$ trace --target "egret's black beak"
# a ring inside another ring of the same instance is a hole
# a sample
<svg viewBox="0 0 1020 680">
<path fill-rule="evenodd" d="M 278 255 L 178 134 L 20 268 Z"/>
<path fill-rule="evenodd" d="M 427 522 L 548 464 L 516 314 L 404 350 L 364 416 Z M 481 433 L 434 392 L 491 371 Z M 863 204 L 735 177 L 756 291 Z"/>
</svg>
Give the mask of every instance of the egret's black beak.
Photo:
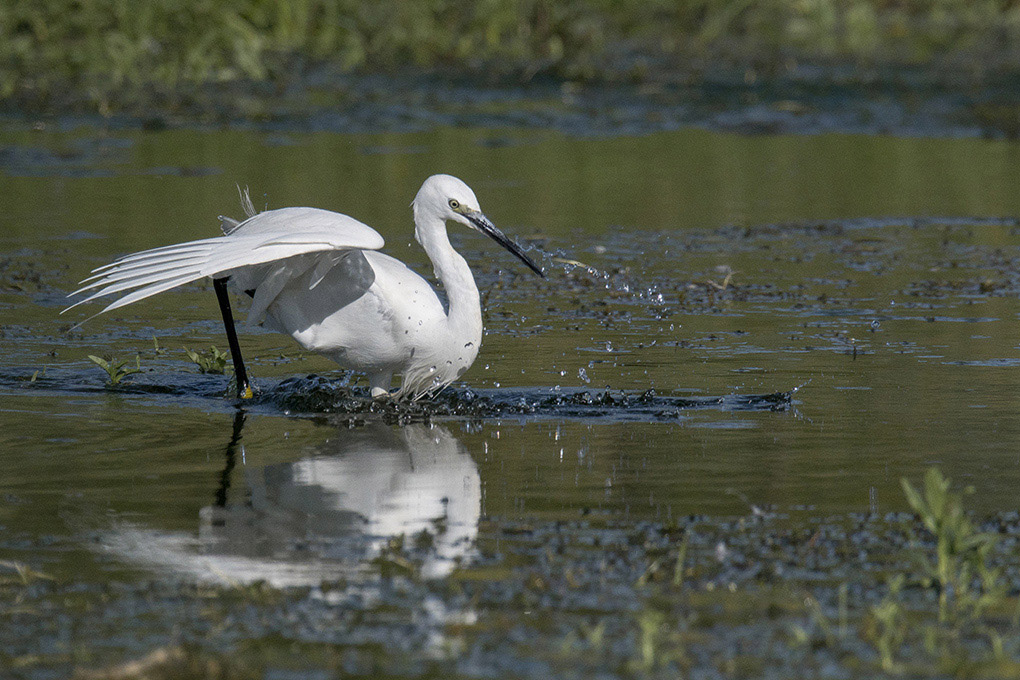
<svg viewBox="0 0 1020 680">
<path fill-rule="evenodd" d="M 476 211 L 462 213 L 481 233 L 488 236 L 501 245 L 519 259 L 533 271 L 544 279 L 544 274 L 541 268 L 530 259 L 517 244 L 496 227 L 483 213 Z"/>
</svg>

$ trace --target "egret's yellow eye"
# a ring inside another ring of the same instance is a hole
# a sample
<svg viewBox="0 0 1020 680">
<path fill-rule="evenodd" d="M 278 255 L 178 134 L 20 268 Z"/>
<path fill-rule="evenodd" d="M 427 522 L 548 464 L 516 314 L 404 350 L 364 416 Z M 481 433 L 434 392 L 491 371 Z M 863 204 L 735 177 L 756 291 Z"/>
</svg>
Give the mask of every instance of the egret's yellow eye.
<svg viewBox="0 0 1020 680">
<path fill-rule="evenodd" d="M 454 199 L 450 199 L 449 201 L 449 205 L 452 209 L 456 211 L 460 206 L 459 202 L 458 201 Z"/>
</svg>

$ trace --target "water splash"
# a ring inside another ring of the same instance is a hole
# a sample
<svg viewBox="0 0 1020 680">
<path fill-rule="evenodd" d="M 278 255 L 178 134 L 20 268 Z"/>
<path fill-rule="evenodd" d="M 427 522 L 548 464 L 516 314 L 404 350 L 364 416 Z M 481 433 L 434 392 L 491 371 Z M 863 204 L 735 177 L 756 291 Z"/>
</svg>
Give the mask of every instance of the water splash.
<svg viewBox="0 0 1020 680">
<path fill-rule="evenodd" d="M 338 382 L 315 375 L 285 380 L 261 394 L 253 406 L 271 406 L 297 414 L 331 414 L 343 418 L 370 416 L 399 423 L 427 421 L 433 418 L 497 418 L 509 416 L 529 416 L 585 419 L 674 420 L 686 411 L 704 409 L 728 411 L 788 411 L 792 409 L 792 398 L 802 385 L 789 391 L 755 395 L 739 394 L 696 398 L 657 394 L 654 390 L 635 392 L 607 389 L 603 391 L 564 387 L 552 392 L 542 388 L 470 389 L 449 388 L 433 397 L 411 402 L 372 399 L 365 388 L 342 388 Z M 578 374 L 584 380 L 589 377 L 582 367 Z"/>
</svg>

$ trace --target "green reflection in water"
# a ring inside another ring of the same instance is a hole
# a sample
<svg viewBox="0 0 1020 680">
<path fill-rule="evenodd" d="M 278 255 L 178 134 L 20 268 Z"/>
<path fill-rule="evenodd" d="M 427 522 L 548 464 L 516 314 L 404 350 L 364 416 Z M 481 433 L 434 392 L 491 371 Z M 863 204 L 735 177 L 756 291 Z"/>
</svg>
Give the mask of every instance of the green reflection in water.
<svg viewBox="0 0 1020 680">
<path fill-rule="evenodd" d="M 523 234 L 538 232 L 572 236 L 580 229 L 594 241 L 610 225 L 656 230 L 781 221 L 891 215 L 1001 215 L 1018 213 L 1017 183 L 1020 177 L 1016 144 L 999 141 L 882 138 L 837 135 L 757 137 L 690 131 L 607 139 L 580 139 L 548 133 L 442 129 L 429 133 L 350 136 L 288 133 L 285 138 L 235 131 L 202 132 L 122 133 L 104 143 L 75 146 L 75 141 L 97 133 L 5 133 L 2 144 L 51 150 L 58 158 L 43 162 L 9 162 L 3 182 L 7 205 L 0 222 L 3 235 L 30 239 L 43 235 L 60 235 L 71 225 L 110 237 L 108 242 L 93 243 L 86 253 L 101 259 L 111 253 L 215 233 L 217 213 L 238 213 L 235 183 L 246 184 L 271 207 L 313 205 L 342 210 L 376 227 L 398 248 L 411 237 L 409 205 L 423 178 L 436 172 L 452 172 L 469 182 L 493 218 Z"/>
</svg>

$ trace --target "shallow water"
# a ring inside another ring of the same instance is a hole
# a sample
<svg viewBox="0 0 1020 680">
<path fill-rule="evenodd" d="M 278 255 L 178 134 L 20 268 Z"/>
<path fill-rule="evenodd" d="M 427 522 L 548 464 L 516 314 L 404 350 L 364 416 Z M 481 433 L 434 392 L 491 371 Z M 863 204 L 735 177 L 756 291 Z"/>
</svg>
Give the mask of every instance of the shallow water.
<svg viewBox="0 0 1020 680">
<path fill-rule="evenodd" d="M 592 516 L 668 522 L 690 515 L 735 516 L 762 509 L 793 518 L 904 510 L 900 477 L 918 478 L 930 464 L 978 490 L 969 506 L 983 512 L 1012 510 L 1020 477 L 1018 394 L 1018 235 L 1020 146 L 1006 142 L 849 136 L 771 137 L 685 131 L 634 137 L 580 138 L 545 132 L 443 128 L 427 133 L 358 135 L 197 131 L 105 133 L 85 127 L 60 132 L 0 132 L 0 358 L 0 559 L 24 563 L 55 577 L 92 582 L 170 577 L 197 581 L 311 584 L 340 575 L 356 581 L 399 534 L 428 546 L 427 574 L 442 578 L 475 558 L 479 525 L 492 516 L 510 521 L 571 520 Z M 538 249 L 549 278 L 539 280 L 481 237 L 457 231 L 452 240 L 471 263 L 485 297 L 487 334 L 475 366 L 433 405 L 408 414 L 353 410 L 342 373 L 279 336 L 255 330 L 241 337 L 247 360 L 266 394 L 239 417 L 222 376 L 198 374 L 183 349 L 225 345 L 212 292 L 206 285 L 189 286 L 68 329 L 96 309 L 59 314 L 76 280 L 121 253 L 215 234 L 217 214 L 239 214 L 235 184 L 248 184 L 258 206 L 313 205 L 346 211 L 380 230 L 392 254 L 430 271 L 411 238 L 409 202 L 425 175 L 450 171 L 471 183 L 488 215 L 508 233 Z M 144 372 L 125 379 L 124 389 L 109 389 L 88 354 L 138 360 Z M 317 397 L 287 378 L 315 373 L 328 378 Z"/>
</svg>

